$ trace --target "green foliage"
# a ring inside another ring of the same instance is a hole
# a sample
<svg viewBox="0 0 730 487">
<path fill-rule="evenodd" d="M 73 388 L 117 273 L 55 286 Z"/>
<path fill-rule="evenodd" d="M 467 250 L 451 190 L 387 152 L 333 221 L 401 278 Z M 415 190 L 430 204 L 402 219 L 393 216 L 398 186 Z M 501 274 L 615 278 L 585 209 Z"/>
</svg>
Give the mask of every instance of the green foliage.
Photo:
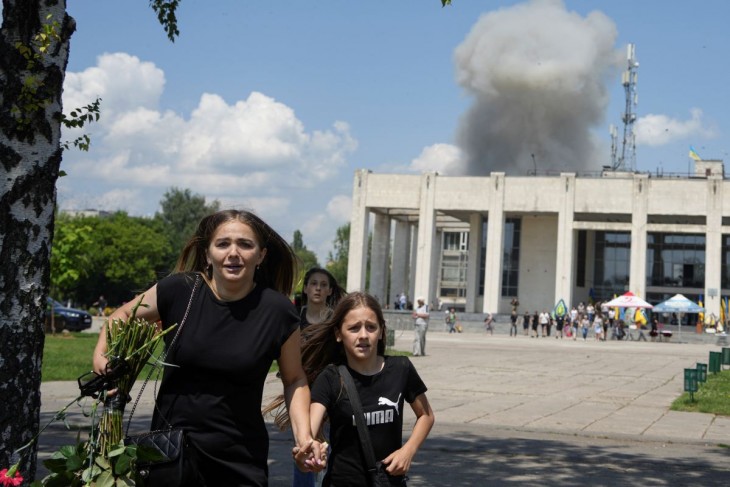
<svg viewBox="0 0 730 487">
<path fill-rule="evenodd" d="M 730 416 L 730 370 L 726 370 L 716 374 L 708 373 L 707 380 L 705 383 L 700 383 L 698 392 L 694 392 L 694 402 L 690 398 L 689 393 L 684 393 L 672 403 L 670 410 L 680 411 L 697 412 L 715 414 L 719 415 Z"/>
<path fill-rule="evenodd" d="M 294 287 L 295 291 L 299 291 L 303 284 L 303 277 L 310 268 L 320 266 L 316 255 L 313 251 L 309 250 L 303 242 L 303 238 L 302 234 L 299 230 L 295 230 L 293 237 L 292 248 L 297 257 L 299 266 L 298 273 Z"/>
<path fill-rule="evenodd" d="M 74 291 L 79 281 L 84 279 L 88 276 L 91 269 L 90 264 L 90 255 L 93 250 L 93 245 L 92 227 L 82 220 L 60 215 L 56 221 L 53 246 L 51 256 L 51 295 L 60 300 L 75 298 Z"/>
<path fill-rule="evenodd" d="M 117 305 L 130 299 L 137 293 L 146 289 L 169 270 L 166 266 L 171 259 L 172 249 L 162 223 L 153 219 L 129 216 L 125 213 L 120 212 L 108 217 L 59 217 L 55 226 L 54 242 L 51 255 L 51 279 L 54 296 L 58 299 L 72 299 L 79 304 L 89 305 L 101 294 L 105 295 L 109 302 Z"/>
<path fill-rule="evenodd" d="M 350 222 L 337 228 L 335 240 L 333 242 L 334 250 L 329 253 L 326 268 L 330 271 L 341 287 L 346 288 L 347 284 L 347 272 L 349 253 L 350 229 Z"/>
<path fill-rule="evenodd" d="M 29 126 L 37 112 L 44 110 L 50 104 L 51 99 L 43 89 L 44 83 L 43 58 L 48 55 L 49 48 L 53 42 L 61 40 L 59 33 L 60 25 L 58 21 L 52 19 L 49 14 L 46 18 L 46 23 L 42 24 L 40 32 L 34 36 L 29 45 L 24 44 L 19 41 L 14 44 L 19 54 L 26 60 L 25 71 L 27 72 L 23 75 L 21 89 L 16 101 L 12 106 L 10 112 L 20 126 Z"/>
<path fill-rule="evenodd" d="M 170 41 L 174 43 L 175 37 L 179 37 L 179 31 L 177 25 L 176 12 L 178 5 L 179 7 L 180 0 L 150 0 L 150 5 L 157 15 L 158 20 L 163 27 Z"/>
<path fill-rule="evenodd" d="M 68 128 L 80 128 L 89 123 L 100 120 L 100 107 L 101 99 L 97 98 L 94 102 L 83 107 L 77 108 L 70 112 L 70 118 L 61 113 L 61 123 Z M 90 138 L 87 134 L 83 134 L 71 142 L 66 141 L 62 143 L 62 148 L 67 149 L 72 145 L 80 150 L 88 151 L 90 146 Z"/>
<path fill-rule="evenodd" d="M 201 219 L 210 214 L 219 211 L 220 203 L 216 200 L 207 206 L 204 196 L 192 193 L 190 189 L 181 189 L 173 187 L 164 193 L 160 206 L 162 211 L 156 214 L 155 218 L 161 222 L 164 227 L 164 232 L 168 236 L 173 252 L 173 260 L 178 255 L 195 231 Z M 174 264 L 174 260 L 167 266 L 171 269 Z"/>
</svg>

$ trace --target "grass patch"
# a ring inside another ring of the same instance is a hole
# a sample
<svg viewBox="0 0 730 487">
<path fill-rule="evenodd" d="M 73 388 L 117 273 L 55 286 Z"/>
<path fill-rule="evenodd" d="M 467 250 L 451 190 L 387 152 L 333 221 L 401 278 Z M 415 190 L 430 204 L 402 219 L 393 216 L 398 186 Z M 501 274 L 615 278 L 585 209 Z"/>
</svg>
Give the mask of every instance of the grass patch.
<svg viewBox="0 0 730 487">
<path fill-rule="evenodd" d="M 670 409 L 676 411 L 699 412 L 730 416 L 730 371 L 723 371 L 716 374 L 708 373 L 707 382 L 699 384 L 699 391 L 694 393 L 694 401 L 690 400 L 689 393 L 684 393 L 673 402 Z"/>
<path fill-rule="evenodd" d="M 44 349 L 42 365 L 42 381 L 60 381 L 75 380 L 81 375 L 88 372 L 92 369 L 92 361 L 93 351 L 99 335 L 88 333 L 76 333 L 72 332 L 67 334 L 46 335 Z"/>
<path fill-rule="evenodd" d="M 98 335 L 91 333 L 72 332 L 67 334 L 46 335 L 42 364 L 42 381 L 76 381 L 78 377 L 92 370 L 92 358 Z M 140 375 L 138 379 L 145 379 L 149 370 L 147 366 Z M 275 360 L 270 370 L 272 372 L 278 371 L 278 365 Z M 161 352 L 162 342 L 159 347 L 157 352 Z"/>
<path fill-rule="evenodd" d="M 412 352 L 398 350 L 391 348 L 387 348 L 385 352 L 385 355 L 392 356 L 406 356 L 408 357 L 413 356 Z"/>
<path fill-rule="evenodd" d="M 92 358 L 98 335 L 91 333 L 72 332 L 67 334 L 46 335 L 42 366 L 42 381 L 75 381 L 80 376 L 92 370 Z M 388 348 L 386 354 L 392 356 L 412 356 L 412 353 Z M 271 366 L 270 372 L 278 372 L 278 364 L 275 360 Z M 145 378 L 149 369 L 145 368 L 139 378 Z"/>
</svg>

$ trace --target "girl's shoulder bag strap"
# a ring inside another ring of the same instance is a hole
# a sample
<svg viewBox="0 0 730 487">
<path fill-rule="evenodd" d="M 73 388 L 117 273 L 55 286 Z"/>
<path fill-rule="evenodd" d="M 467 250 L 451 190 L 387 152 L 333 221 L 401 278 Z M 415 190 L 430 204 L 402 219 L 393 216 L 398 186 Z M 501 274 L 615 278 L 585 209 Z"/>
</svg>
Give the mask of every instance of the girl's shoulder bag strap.
<svg viewBox="0 0 730 487">
<path fill-rule="evenodd" d="M 370 439 L 370 435 L 364 420 L 364 413 L 357 390 L 351 375 L 345 365 L 339 365 L 338 369 L 344 383 L 344 386 L 352 407 L 359 438 L 365 459 L 368 472 L 372 479 L 376 474 L 376 462 L 373 448 Z"/>
</svg>

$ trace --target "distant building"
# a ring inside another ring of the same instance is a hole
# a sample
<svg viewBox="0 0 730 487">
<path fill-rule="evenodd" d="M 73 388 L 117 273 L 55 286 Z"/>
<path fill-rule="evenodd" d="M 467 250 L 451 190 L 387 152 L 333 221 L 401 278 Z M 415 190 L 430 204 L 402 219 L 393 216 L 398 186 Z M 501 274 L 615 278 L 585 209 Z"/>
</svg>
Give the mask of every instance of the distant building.
<svg viewBox="0 0 730 487">
<path fill-rule="evenodd" d="M 723 161 L 697 161 L 694 176 L 678 177 L 609 171 L 589 177 L 564 172 L 556 176 L 509 176 L 497 171 L 486 177 L 445 177 L 432 172 L 421 175 L 376 174 L 363 169 L 355 172 L 349 254 L 348 289 L 364 289 L 369 265 L 369 291 L 386 304 L 391 304 L 396 294 L 404 291 L 409 297 L 425 295 L 430 303 L 439 302 L 471 312 L 510 312 L 510 299 L 518 296 L 522 309 L 551 309 L 559 299 L 572 303 L 609 299 L 629 290 L 654 304 L 679 292 L 696 301 L 701 295 L 708 312 L 720 316 L 720 297 L 730 295 L 730 183 L 724 179 Z M 372 245 L 368 262 L 368 233 L 372 225 Z"/>
<path fill-rule="evenodd" d="M 65 210 L 61 210 L 60 213 L 66 215 L 73 217 L 107 217 L 112 215 L 112 212 L 101 210 L 90 209 L 78 210 L 71 210 L 67 209 Z"/>
</svg>

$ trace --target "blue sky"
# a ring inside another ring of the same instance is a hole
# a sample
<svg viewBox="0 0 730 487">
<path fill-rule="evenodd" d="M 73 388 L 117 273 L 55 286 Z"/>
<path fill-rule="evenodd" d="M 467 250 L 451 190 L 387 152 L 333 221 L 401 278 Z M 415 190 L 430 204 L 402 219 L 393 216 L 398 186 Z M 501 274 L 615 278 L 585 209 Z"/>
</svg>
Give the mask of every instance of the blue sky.
<svg viewBox="0 0 730 487">
<path fill-rule="evenodd" d="M 89 153 L 66 152 L 62 167 L 69 175 L 58 180 L 60 208 L 123 210 L 135 215 L 153 215 L 164 192 L 172 186 L 186 188 L 229 206 L 253 209 L 289 240 L 296 229 L 302 230 L 305 243 L 324 260 L 338 227 L 349 219 L 353 171 L 362 167 L 378 172 L 411 173 L 434 170 L 447 174 L 487 173 L 493 169 L 521 175 L 534 166 L 528 155 L 538 153 L 535 164 L 540 169 L 597 170 L 610 163 L 608 126 L 620 123 L 625 98 L 620 81 L 627 43 L 635 43 L 638 62 L 637 171 L 688 172 L 688 149 L 691 144 L 704 159 L 728 159 L 730 122 L 728 65 L 730 4 L 724 0 L 694 2 L 663 0 L 557 1 L 459 0 L 442 9 L 438 0 L 309 1 L 183 0 L 178 14 L 181 36 L 170 44 L 146 0 L 71 0 L 67 10 L 76 20 L 64 96 L 65 111 L 102 97 L 102 121 L 86 130 L 93 138 Z"/>
</svg>

